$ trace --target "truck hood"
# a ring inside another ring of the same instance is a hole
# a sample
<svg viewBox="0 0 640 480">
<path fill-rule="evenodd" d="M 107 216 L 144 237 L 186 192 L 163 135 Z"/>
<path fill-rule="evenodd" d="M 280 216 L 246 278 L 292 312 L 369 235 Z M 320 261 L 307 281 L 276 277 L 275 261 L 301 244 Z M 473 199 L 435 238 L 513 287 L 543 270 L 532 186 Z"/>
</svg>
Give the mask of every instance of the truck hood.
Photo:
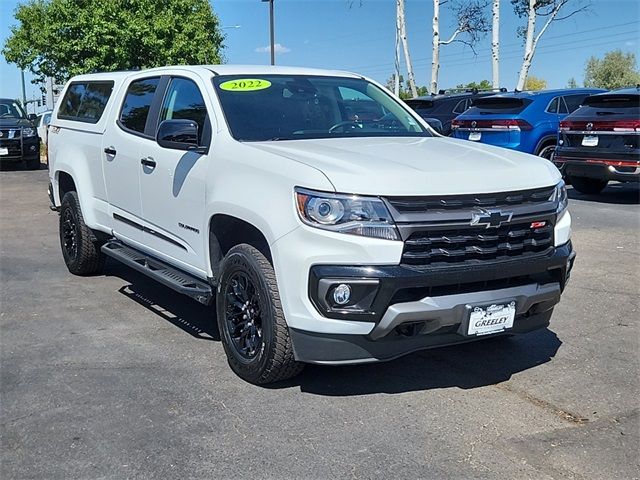
<svg viewBox="0 0 640 480">
<path fill-rule="evenodd" d="M 0 118 L 0 128 L 15 128 L 32 127 L 31 123 L 28 119 L 11 117 L 7 117 L 3 118 Z"/>
<path fill-rule="evenodd" d="M 522 190 L 553 185 L 560 181 L 561 175 L 552 163 L 539 157 L 497 147 L 442 137 L 412 138 L 339 138 L 245 143 L 251 147 L 309 165 L 323 172 L 338 192 L 360 194 L 399 196 L 444 195 Z"/>
</svg>

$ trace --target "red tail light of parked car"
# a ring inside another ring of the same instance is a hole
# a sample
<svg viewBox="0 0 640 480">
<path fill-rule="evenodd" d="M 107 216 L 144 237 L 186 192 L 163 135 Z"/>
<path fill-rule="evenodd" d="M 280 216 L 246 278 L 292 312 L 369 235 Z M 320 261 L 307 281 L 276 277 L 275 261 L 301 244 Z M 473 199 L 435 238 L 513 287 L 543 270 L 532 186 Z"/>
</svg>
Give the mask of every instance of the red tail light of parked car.
<svg viewBox="0 0 640 480">
<path fill-rule="evenodd" d="M 607 131 L 624 133 L 625 132 L 640 132 L 640 120 L 599 121 L 573 121 L 565 120 L 560 123 L 560 132 L 573 131 L 586 131 L 590 132 Z"/>
<path fill-rule="evenodd" d="M 452 129 L 484 129 L 507 130 L 531 130 L 532 126 L 526 121 L 519 119 L 504 119 L 482 120 L 458 120 L 456 119 L 452 121 Z"/>
</svg>

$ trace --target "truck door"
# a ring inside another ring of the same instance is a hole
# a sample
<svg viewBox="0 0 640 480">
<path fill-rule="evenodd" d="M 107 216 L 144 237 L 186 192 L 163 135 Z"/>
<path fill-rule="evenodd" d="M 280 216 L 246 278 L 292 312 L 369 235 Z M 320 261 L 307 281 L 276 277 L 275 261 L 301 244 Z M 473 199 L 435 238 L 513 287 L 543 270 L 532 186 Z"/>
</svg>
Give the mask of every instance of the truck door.
<svg viewBox="0 0 640 480">
<path fill-rule="evenodd" d="M 145 144 L 140 157 L 147 159 L 147 165 L 141 170 L 140 181 L 142 210 L 145 228 L 143 235 L 145 246 L 153 250 L 151 253 L 198 276 L 206 276 L 205 253 L 204 249 L 208 242 L 208 227 L 204 224 L 205 190 L 207 163 L 207 156 L 199 153 L 160 147 L 156 142 Z M 178 119 L 192 120 L 198 125 L 199 143 L 208 142 L 211 136 L 211 124 L 203 96 L 197 82 L 188 78 L 175 76 L 170 78 L 160 109 L 157 124 L 165 120 Z"/>
<path fill-rule="evenodd" d="M 160 81 L 160 76 L 135 79 L 129 84 L 115 123 L 108 127 L 103 137 L 102 158 L 107 197 L 114 235 L 130 243 L 138 243 L 142 241 L 142 232 L 143 228 L 139 178 L 143 165 L 141 165 L 141 154 L 142 144 L 153 142 L 152 137 L 147 134 L 146 126 L 154 96 Z"/>
</svg>

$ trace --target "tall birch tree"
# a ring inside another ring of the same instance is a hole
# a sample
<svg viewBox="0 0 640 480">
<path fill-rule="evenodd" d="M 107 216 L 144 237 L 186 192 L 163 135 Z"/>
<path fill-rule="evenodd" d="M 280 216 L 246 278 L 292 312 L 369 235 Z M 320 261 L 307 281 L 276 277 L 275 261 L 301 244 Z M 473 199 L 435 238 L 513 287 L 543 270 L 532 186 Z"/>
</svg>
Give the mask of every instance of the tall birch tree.
<svg viewBox="0 0 640 480">
<path fill-rule="evenodd" d="M 552 23 L 566 19 L 578 13 L 586 10 L 589 5 L 580 0 L 511 0 L 515 12 L 519 17 L 527 19 L 527 26 L 519 29 L 519 35 L 524 37 L 525 41 L 523 59 L 518 78 L 516 89 L 523 90 L 533 59 L 534 55 L 540 39 Z M 538 17 L 543 21 L 542 26 L 537 33 L 536 28 Z M 568 13 L 563 13 L 569 11 L 568 5 L 575 8 Z"/>
<path fill-rule="evenodd" d="M 492 65 L 492 88 L 500 88 L 499 73 L 499 43 L 500 9 L 500 0 L 493 0 L 492 5 L 492 41 L 491 45 Z"/>
<path fill-rule="evenodd" d="M 489 31 L 489 23 L 485 13 L 486 3 L 482 0 L 433 0 L 433 10 L 432 27 L 433 31 L 432 48 L 432 65 L 430 89 L 431 93 L 437 93 L 438 87 L 438 80 L 440 64 L 440 46 L 447 45 L 456 42 L 470 46 L 475 53 L 474 47 L 483 35 Z M 440 32 L 440 6 L 448 3 L 455 19 L 455 28 L 453 34 L 446 40 L 442 40 Z"/>
<path fill-rule="evenodd" d="M 411 58 L 408 44 L 406 28 L 405 5 L 405 0 L 396 0 L 396 6 L 397 26 L 402 44 L 406 63 L 408 78 L 408 82 L 409 88 L 413 97 L 417 96 L 417 91 Z"/>
<path fill-rule="evenodd" d="M 401 43 L 403 49 L 407 71 L 407 81 L 412 97 L 417 96 L 417 89 L 415 81 L 415 77 L 409 49 L 406 27 L 405 0 L 396 0 L 396 32 L 395 55 L 395 76 L 394 93 L 399 94 L 400 87 L 399 83 L 400 73 L 399 75 L 400 57 L 399 52 Z M 363 5 L 363 0 L 348 0 L 349 9 L 357 3 L 361 8 Z"/>
</svg>

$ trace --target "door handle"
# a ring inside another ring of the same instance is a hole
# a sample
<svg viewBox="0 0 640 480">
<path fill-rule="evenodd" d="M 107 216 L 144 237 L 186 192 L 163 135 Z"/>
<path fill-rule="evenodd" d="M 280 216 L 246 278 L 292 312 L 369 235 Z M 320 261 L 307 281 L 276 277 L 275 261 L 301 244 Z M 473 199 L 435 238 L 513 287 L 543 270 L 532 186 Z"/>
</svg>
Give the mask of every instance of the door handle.
<svg viewBox="0 0 640 480">
<path fill-rule="evenodd" d="M 142 158 L 140 162 L 141 162 L 142 165 L 153 169 L 154 168 L 156 167 L 156 163 L 154 159 L 151 157 L 145 157 L 147 158 Z"/>
<path fill-rule="evenodd" d="M 113 147 L 108 147 L 104 148 L 104 153 L 108 155 L 115 156 L 117 152 L 116 151 Z"/>
</svg>

